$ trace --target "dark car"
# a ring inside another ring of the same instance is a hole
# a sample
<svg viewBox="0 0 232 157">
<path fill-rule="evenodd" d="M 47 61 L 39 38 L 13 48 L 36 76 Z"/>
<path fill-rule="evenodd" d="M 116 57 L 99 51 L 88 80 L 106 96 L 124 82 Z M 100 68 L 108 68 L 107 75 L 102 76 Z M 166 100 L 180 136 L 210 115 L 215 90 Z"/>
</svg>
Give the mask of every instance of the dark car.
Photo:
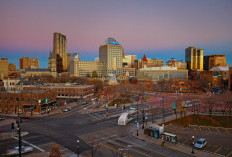
<svg viewBox="0 0 232 157">
<path fill-rule="evenodd" d="M 0 120 L 4 120 L 6 118 L 4 116 L 0 115 Z"/>
</svg>

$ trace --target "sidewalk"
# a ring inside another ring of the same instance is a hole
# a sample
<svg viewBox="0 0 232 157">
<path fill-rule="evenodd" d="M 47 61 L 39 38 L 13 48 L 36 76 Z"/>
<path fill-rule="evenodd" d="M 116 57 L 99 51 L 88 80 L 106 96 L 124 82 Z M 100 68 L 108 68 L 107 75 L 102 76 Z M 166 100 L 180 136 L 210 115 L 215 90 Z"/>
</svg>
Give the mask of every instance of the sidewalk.
<svg viewBox="0 0 232 157">
<path fill-rule="evenodd" d="M 17 132 L 16 131 L 12 133 L 0 133 L 0 141 L 3 140 L 7 140 L 18 136 Z M 21 132 L 21 135 L 22 137 L 28 134 L 28 132 Z"/>
<path fill-rule="evenodd" d="M 177 144 L 166 142 L 164 145 L 164 147 L 181 152 L 189 155 L 196 156 L 213 157 L 219 156 L 210 152 L 203 151 L 194 149 L 194 154 L 192 154 L 192 147 L 185 145 L 181 144 Z M 147 142 L 156 144 L 157 145 L 161 145 L 162 147 L 162 139 L 160 138 L 158 139 L 154 137 L 149 136 L 144 134 L 144 129 L 145 129 L 149 127 L 151 124 L 151 122 L 148 122 L 147 125 L 144 126 L 144 128 L 143 130 L 140 126 L 138 134 L 140 135 L 138 137 L 137 134 L 136 125 L 133 125 L 130 129 L 131 134 L 136 138 L 143 140 Z M 165 122 L 172 120 L 174 120 L 176 117 L 176 115 L 173 115 L 165 118 Z M 155 124 L 160 124 L 162 123 L 162 119 L 160 119 L 157 121 L 152 123 Z M 191 113 L 186 114 L 189 115 L 193 113 Z M 165 126 L 164 129 L 165 131 Z"/>
</svg>

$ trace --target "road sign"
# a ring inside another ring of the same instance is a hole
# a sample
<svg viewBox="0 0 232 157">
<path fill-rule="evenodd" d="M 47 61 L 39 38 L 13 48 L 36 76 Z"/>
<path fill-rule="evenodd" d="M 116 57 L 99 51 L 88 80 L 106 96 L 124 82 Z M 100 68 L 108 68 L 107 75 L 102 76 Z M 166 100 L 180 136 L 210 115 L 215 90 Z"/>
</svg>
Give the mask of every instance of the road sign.
<svg viewBox="0 0 232 157">
<path fill-rule="evenodd" d="M 172 105 L 172 109 L 175 110 L 176 109 L 176 105 L 173 101 Z"/>
<path fill-rule="evenodd" d="M 137 130 L 139 130 L 139 122 L 137 122 Z"/>
<path fill-rule="evenodd" d="M 136 108 L 132 107 L 129 108 L 132 110 L 136 110 Z"/>
</svg>

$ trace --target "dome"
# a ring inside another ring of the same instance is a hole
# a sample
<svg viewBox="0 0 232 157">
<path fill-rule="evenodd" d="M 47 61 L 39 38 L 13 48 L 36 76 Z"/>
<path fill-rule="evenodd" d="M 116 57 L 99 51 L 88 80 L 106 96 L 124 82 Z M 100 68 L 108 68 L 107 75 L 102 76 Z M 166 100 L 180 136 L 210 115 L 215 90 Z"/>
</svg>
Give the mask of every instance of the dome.
<svg viewBox="0 0 232 157">
<path fill-rule="evenodd" d="M 102 45 L 107 45 L 111 44 L 116 45 L 120 45 L 119 42 L 117 42 L 114 38 L 110 37 L 108 37 Z"/>
</svg>

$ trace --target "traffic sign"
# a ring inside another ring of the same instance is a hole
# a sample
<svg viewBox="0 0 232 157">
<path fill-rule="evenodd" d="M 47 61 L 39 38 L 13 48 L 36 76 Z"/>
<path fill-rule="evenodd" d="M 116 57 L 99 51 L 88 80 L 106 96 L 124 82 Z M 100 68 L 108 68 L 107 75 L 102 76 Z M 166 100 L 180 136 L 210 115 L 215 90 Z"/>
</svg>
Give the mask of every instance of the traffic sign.
<svg viewBox="0 0 232 157">
<path fill-rule="evenodd" d="M 173 101 L 172 105 L 172 109 L 175 110 L 176 109 L 176 105 Z"/>
<path fill-rule="evenodd" d="M 139 130 L 139 122 L 137 122 L 137 130 Z"/>
<path fill-rule="evenodd" d="M 132 107 L 129 108 L 132 110 L 136 110 L 136 108 Z"/>
</svg>

